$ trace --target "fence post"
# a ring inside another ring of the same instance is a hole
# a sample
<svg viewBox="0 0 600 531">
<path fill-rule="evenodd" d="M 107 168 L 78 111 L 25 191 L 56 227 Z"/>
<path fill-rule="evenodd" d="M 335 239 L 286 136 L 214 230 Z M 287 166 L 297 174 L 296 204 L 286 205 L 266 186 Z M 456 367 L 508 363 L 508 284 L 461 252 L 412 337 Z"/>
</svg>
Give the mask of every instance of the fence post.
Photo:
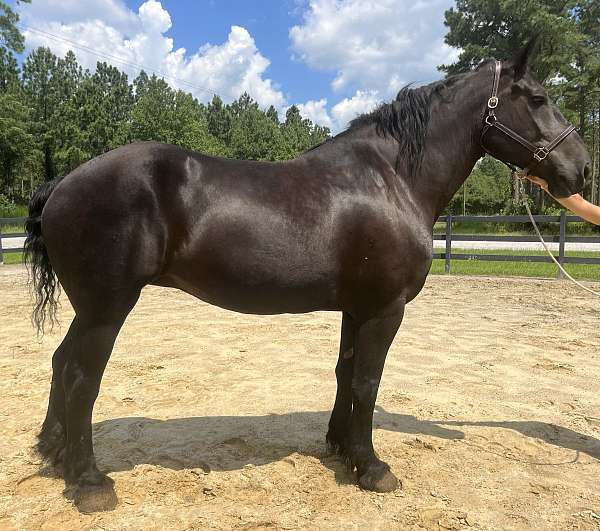
<svg viewBox="0 0 600 531">
<path fill-rule="evenodd" d="M 565 252 L 566 230 L 566 211 L 561 209 L 560 220 L 560 225 L 559 248 L 559 252 L 558 261 L 562 266 L 564 263 Z M 557 276 L 558 280 L 564 277 L 563 272 L 558 268 Z"/>
<path fill-rule="evenodd" d="M 446 222 L 445 241 L 446 245 L 445 250 L 445 273 L 449 274 L 451 270 L 451 253 L 452 231 L 452 215 L 448 214 L 446 217 Z"/>
</svg>

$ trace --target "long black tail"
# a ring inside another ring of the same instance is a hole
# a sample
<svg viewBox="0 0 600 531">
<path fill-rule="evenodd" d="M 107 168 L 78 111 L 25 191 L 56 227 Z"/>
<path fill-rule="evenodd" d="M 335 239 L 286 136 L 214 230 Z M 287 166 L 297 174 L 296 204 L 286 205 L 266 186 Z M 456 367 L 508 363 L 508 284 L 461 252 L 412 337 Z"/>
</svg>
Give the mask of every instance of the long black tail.
<svg viewBox="0 0 600 531">
<path fill-rule="evenodd" d="M 58 183 L 60 179 L 55 179 L 41 185 L 32 197 L 29 203 L 29 215 L 25 224 L 27 235 L 24 246 L 24 261 L 29 264 L 30 281 L 33 285 L 33 291 L 35 298 L 35 303 L 32 315 L 32 321 L 39 335 L 43 334 L 46 322 L 49 321 L 52 327 L 56 321 L 57 302 L 60 286 L 51 264 L 42 234 L 41 217 L 44 206 Z"/>
</svg>

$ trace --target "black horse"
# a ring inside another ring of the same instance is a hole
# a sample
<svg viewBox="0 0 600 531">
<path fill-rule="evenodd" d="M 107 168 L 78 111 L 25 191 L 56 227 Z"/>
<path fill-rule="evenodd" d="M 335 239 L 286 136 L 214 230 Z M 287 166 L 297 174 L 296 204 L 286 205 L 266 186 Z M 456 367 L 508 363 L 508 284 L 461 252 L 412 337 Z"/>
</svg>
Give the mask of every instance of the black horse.
<svg viewBox="0 0 600 531">
<path fill-rule="evenodd" d="M 580 136 L 572 133 L 557 146 L 548 145 L 568 124 L 527 70 L 530 46 L 496 72 L 493 60 L 472 71 L 421 88 L 403 89 L 394 101 L 354 120 L 346 131 L 293 160 L 279 163 L 225 160 L 158 143 L 141 143 L 124 146 L 86 163 L 61 180 L 44 185 L 31 199 L 26 247 L 32 263 L 37 297 L 34 321 L 43 330 L 44 317 L 55 310 L 55 290 L 60 282 L 77 314 L 52 360 L 53 372 L 48 411 L 39 436 L 38 449 L 44 457 L 61 466 L 68 485 L 98 485 L 107 478 L 96 467 L 92 442 L 92 410 L 116 336 L 146 284 L 179 288 L 211 304 L 244 313 L 270 314 L 333 310 L 343 312 L 341 342 L 336 370 L 338 387 L 327 435 L 327 444 L 345 456 L 357 471 L 359 484 L 366 489 L 389 492 L 399 484 L 387 465 L 376 456 L 372 443 L 372 416 L 386 355 L 402 321 L 405 305 L 421 291 L 432 262 L 432 226 L 485 150 L 500 159 L 524 167 L 533 159 L 529 146 L 490 123 L 500 120 L 537 150 L 537 143 L 554 150 L 538 162 L 535 173 L 548 181 L 552 195 L 563 197 L 581 191 L 591 163 Z"/>
</svg>

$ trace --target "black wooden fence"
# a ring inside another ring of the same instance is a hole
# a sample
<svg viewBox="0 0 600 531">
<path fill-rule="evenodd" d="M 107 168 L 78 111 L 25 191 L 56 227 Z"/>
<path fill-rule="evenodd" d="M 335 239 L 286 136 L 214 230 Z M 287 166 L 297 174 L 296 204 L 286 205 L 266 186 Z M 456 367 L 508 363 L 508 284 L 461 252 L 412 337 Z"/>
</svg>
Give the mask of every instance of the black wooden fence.
<svg viewBox="0 0 600 531">
<path fill-rule="evenodd" d="M 433 235 L 435 240 L 445 240 L 445 253 L 434 253 L 434 258 L 445 260 L 445 272 L 450 274 L 452 260 L 512 261 L 552 263 L 550 256 L 528 255 L 492 254 L 458 253 L 453 253 L 451 249 L 452 241 L 519 242 L 539 242 L 536 235 L 526 236 L 492 235 L 478 234 L 454 234 L 453 225 L 458 222 L 530 224 L 529 216 L 455 216 L 449 215 L 439 217 L 438 222 L 445 222 L 445 233 Z M 566 215 L 566 211 L 562 211 L 560 216 L 537 215 L 533 217 L 537 223 L 560 223 L 559 235 L 547 235 L 543 237 L 546 242 L 559 242 L 559 247 L 557 259 L 561 264 L 569 263 L 592 264 L 600 265 L 600 258 L 565 256 L 565 243 L 570 242 L 600 243 L 600 237 L 580 236 L 567 235 L 567 225 L 571 222 L 581 222 L 585 220 L 577 216 Z M 3 249 L 2 240 L 17 237 L 25 237 L 26 233 L 7 233 L 2 229 L 6 226 L 23 226 L 26 218 L 0 218 L 0 263 L 2 265 L 5 253 L 19 253 L 24 250 L 20 248 Z"/>
<path fill-rule="evenodd" d="M 26 237 L 26 233 L 7 233 L 3 230 L 5 226 L 18 226 L 20 227 L 24 225 L 26 218 L 24 217 L 19 217 L 15 218 L 0 218 L 0 264 L 4 264 L 4 254 L 13 253 L 19 253 L 23 252 L 23 248 L 17 248 L 3 249 L 3 239 L 18 237 Z"/>
<path fill-rule="evenodd" d="M 532 224 L 528 216 L 455 216 L 440 216 L 437 222 L 445 222 L 445 234 L 434 234 L 434 240 L 445 240 L 445 253 L 434 253 L 434 258 L 445 259 L 445 272 L 450 274 L 452 260 L 512 261 L 525 262 L 542 262 L 553 263 L 552 259 L 546 255 L 474 254 L 476 253 L 453 253 L 451 249 L 452 241 L 533 242 L 539 242 L 539 238 L 535 235 L 527 236 L 519 236 L 472 234 L 455 234 L 453 230 L 454 223 L 461 222 L 492 223 L 515 223 Z M 567 235 L 567 226 L 569 222 L 585 222 L 578 216 L 569 215 L 563 210 L 559 216 L 539 215 L 534 216 L 536 223 L 560 223 L 559 235 L 542 235 L 546 243 L 559 242 L 558 255 L 555 255 L 561 265 L 568 263 L 591 264 L 600 265 L 600 258 L 565 256 L 565 243 L 600 243 L 600 237 L 590 236 L 575 236 Z M 560 270 L 557 276 L 561 276 Z"/>
</svg>

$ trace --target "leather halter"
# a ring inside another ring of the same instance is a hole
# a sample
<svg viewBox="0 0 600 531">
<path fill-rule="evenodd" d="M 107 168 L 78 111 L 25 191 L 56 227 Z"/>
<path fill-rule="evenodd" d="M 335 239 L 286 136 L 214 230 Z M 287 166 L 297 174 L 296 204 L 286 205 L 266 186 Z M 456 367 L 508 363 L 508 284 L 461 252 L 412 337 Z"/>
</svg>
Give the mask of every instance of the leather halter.
<svg viewBox="0 0 600 531">
<path fill-rule="evenodd" d="M 569 134 L 575 130 L 574 126 L 570 125 L 546 146 L 538 146 L 533 144 L 511 129 L 498 121 L 495 111 L 499 103 L 498 90 L 502 65 L 501 61 L 496 60 L 491 95 L 487 102 L 487 113 L 483 119 L 485 124 L 480 136 L 480 144 L 484 151 L 494 156 L 484 145 L 484 135 L 492 128 L 497 129 L 520 144 L 533 154 L 533 162 L 521 171 L 524 176 L 528 174 L 530 167 L 538 164 L 544 160 Z"/>
</svg>

